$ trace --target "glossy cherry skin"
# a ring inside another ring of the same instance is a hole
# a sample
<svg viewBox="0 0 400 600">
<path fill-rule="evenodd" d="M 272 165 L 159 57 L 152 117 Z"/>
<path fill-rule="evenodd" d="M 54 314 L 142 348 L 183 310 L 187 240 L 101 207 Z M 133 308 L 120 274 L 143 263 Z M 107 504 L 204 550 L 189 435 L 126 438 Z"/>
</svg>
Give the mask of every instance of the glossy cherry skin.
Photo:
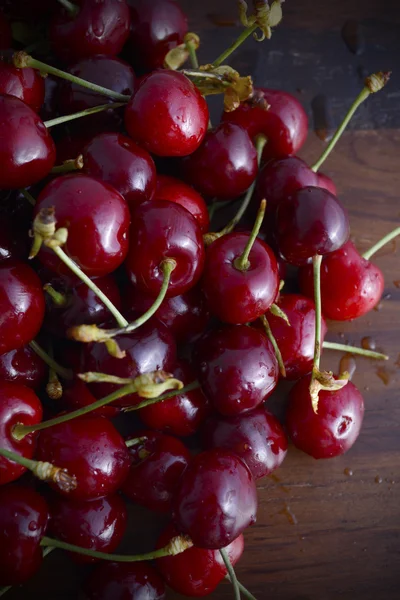
<svg viewBox="0 0 400 600">
<path fill-rule="evenodd" d="M 43 190 L 39 196 L 35 208 L 35 215 L 43 208 L 54 207 L 58 227 L 68 227 L 68 238 L 63 249 L 82 269 L 89 276 L 100 277 L 108 274 L 115 270 L 124 260 L 128 249 L 129 211 L 125 200 L 117 191 L 108 184 L 86 175 L 74 173 L 53 179 Z M 69 274 L 69 270 L 50 249 L 42 248 L 39 254 L 40 261 L 52 271 Z"/>
<path fill-rule="evenodd" d="M 129 563 L 115 563 L 103 561 L 88 577 L 83 585 L 85 597 L 89 600 L 165 600 L 165 586 L 160 576 L 154 568 L 148 563 L 143 562 Z"/>
<path fill-rule="evenodd" d="M 139 410 L 139 414 L 140 418 L 147 426 L 165 433 L 182 437 L 190 436 L 195 433 L 206 418 L 211 412 L 210 403 L 200 388 L 180 394 L 162 402 L 150 405 Z M 195 381 L 196 377 L 195 371 L 185 361 L 180 361 L 172 370 L 175 377 L 186 385 Z"/>
<path fill-rule="evenodd" d="M 187 19 L 178 3 L 172 0 L 153 0 L 149 2 L 145 0 L 127 0 L 130 8 L 131 20 L 130 33 L 127 45 L 130 61 L 141 70 L 149 71 L 163 67 L 165 56 L 170 50 L 183 43 L 184 37 L 188 30 Z"/>
<path fill-rule="evenodd" d="M 113 186 L 125 199 L 129 206 L 133 207 L 147 200 L 151 200 L 154 196 L 156 184 L 156 172 L 154 162 L 148 152 L 137 145 L 129 138 L 117 133 L 104 133 L 94 137 L 85 148 L 83 152 L 84 172 L 91 176 L 99 178 Z"/>
<path fill-rule="evenodd" d="M 350 229 L 347 212 L 339 200 L 324 188 L 310 186 L 299 190 L 279 204 L 276 216 L 276 238 L 280 252 L 287 262 L 296 265 L 303 265 L 315 254 L 325 255 L 339 249 L 348 240 Z"/>
<path fill-rule="evenodd" d="M 174 499 L 173 512 L 173 518 L 178 530 L 190 536 L 195 546 L 202 548 L 213 549 L 223 548 L 234 541 L 246 528 L 255 522 L 257 510 L 257 493 L 254 480 L 248 467 L 238 456 L 231 452 L 223 449 L 213 449 L 201 453 L 194 457 L 182 477 L 179 489 Z"/>
<path fill-rule="evenodd" d="M 317 459 L 334 457 L 345 453 L 352 447 L 359 435 L 364 415 L 364 402 L 361 394 L 354 384 L 349 381 L 342 389 L 333 392 L 319 391 L 318 413 L 314 412 L 311 401 L 309 390 L 311 375 L 307 375 L 296 383 L 289 394 L 289 402 L 286 414 L 285 425 L 290 437 L 297 448 Z"/>
<path fill-rule="evenodd" d="M 0 488 L 0 544 L 1 550 L 0 573 L 0 586 L 18 585 L 24 582 L 34 575 L 40 568 L 43 558 L 42 549 L 40 545 L 41 540 L 45 533 L 48 521 L 48 510 L 45 500 L 35 491 L 31 488 L 14 485 Z"/>
<path fill-rule="evenodd" d="M 24 263 L 10 260 L 0 265 L 0 354 L 20 348 L 30 342 L 36 336 L 40 329 L 44 318 L 45 302 L 40 280 L 32 268 Z"/>
<path fill-rule="evenodd" d="M 190 461 L 190 452 L 180 440 L 172 436 L 150 430 L 141 430 L 127 438 L 127 442 L 130 438 L 146 438 L 142 442 L 129 448 L 131 463 L 129 474 L 122 487 L 122 491 L 131 501 L 156 512 L 166 513 L 170 512 L 173 495 L 176 491 L 183 473 Z"/>
<path fill-rule="evenodd" d="M 53 51 L 59 59 L 67 63 L 98 54 L 113 56 L 119 54 L 129 35 L 130 19 L 129 9 L 125 0 L 104 0 L 100 3 L 96 0 L 80 0 L 79 4 L 80 10 L 76 16 L 71 16 L 64 8 L 60 7 L 59 11 L 53 18 L 50 25 L 50 39 Z"/>
<path fill-rule="evenodd" d="M 36 434 L 29 434 L 19 441 L 14 438 L 12 434 L 12 430 L 17 424 L 30 425 L 34 425 L 41 422 L 43 413 L 41 404 L 39 399 L 33 391 L 27 387 L 23 385 L 15 383 L 0 381 L 0 447 L 9 450 L 29 459 L 33 457 L 35 450 L 35 446 Z M 0 457 L 0 485 L 14 481 L 20 477 L 26 470 L 26 468 L 16 463 L 5 458 Z"/>
<path fill-rule="evenodd" d="M 12 33 L 11 26 L 7 19 L 1 11 L 0 14 L 0 49 L 7 49 L 11 47 L 12 41 Z"/>
<path fill-rule="evenodd" d="M 231 123 L 222 123 L 212 131 L 208 131 L 202 144 L 198 150 L 182 162 L 186 180 L 196 188 L 203 196 L 214 197 L 224 200 L 238 197 L 248 189 L 255 179 L 257 172 L 257 153 L 248 133 L 241 126 Z"/>
<path fill-rule="evenodd" d="M 50 171 L 54 165 L 55 159 L 55 146 L 48 130 L 37 114 L 20 99 L 9 95 L 0 95 L 0 135 L 2 142 L 0 149 L 0 161 L 2 165 L 0 177 L 0 189 L 13 189 L 27 187 L 42 180 Z"/>
<path fill-rule="evenodd" d="M 50 462 L 60 467 L 66 468 L 71 475 L 75 475 L 77 479 L 77 489 L 64 493 L 72 500 L 90 500 L 107 496 L 115 492 L 120 488 L 128 473 L 129 467 L 129 455 L 123 439 L 111 422 L 102 417 L 88 415 L 83 417 L 71 420 L 44 430 L 39 435 L 37 447 L 37 459 Z M 56 491 L 63 493 L 59 488 L 55 487 Z"/>
<path fill-rule="evenodd" d="M 63 390 L 62 401 L 63 405 L 67 411 L 73 411 L 92 404 L 96 401 L 96 397 L 91 392 L 86 384 L 80 378 L 75 378 L 70 382 L 63 382 Z M 119 414 L 119 408 L 112 405 L 107 405 L 97 409 L 90 414 L 98 416 L 103 416 L 108 418 L 112 418 Z"/>
<path fill-rule="evenodd" d="M 42 359 L 28 346 L 24 346 L 20 348 L 0 355 L 0 380 L 4 381 L 13 382 L 24 385 L 32 389 L 37 389 L 44 381 L 48 372 L 48 368 Z"/>
<path fill-rule="evenodd" d="M 297 153 L 303 145 L 306 139 L 308 130 L 308 119 L 303 107 L 295 97 L 288 93 L 281 90 L 255 88 L 251 103 L 242 103 L 236 110 L 223 114 L 223 121 L 238 124 L 248 131 L 249 135 L 253 138 L 261 133 L 268 139 L 262 158 L 275 158 L 289 156 Z M 269 105 L 268 109 L 264 108 L 265 104 Z"/>
<path fill-rule="evenodd" d="M 7 94 L 18 98 L 23 101 L 33 110 L 38 113 L 43 103 L 45 94 L 44 79 L 37 70 L 30 68 L 26 68 L 20 69 L 15 67 L 12 63 L 12 51 L 5 53 L 0 53 L 0 94 Z"/>
<path fill-rule="evenodd" d="M 276 417 L 262 408 L 257 408 L 251 412 L 233 417 L 211 416 L 204 424 L 202 428 L 202 444 L 205 449 L 222 448 L 232 451 L 246 463 L 256 480 L 264 477 L 280 467 L 287 453 L 288 444 L 286 435 L 280 423 Z"/>
<path fill-rule="evenodd" d="M 207 206 L 202 196 L 192 187 L 174 177 L 163 175 L 157 175 L 156 191 L 154 198 L 157 200 L 166 200 L 174 202 L 181 205 L 191 213 L 198 223 L 202 232 L 205 233 L 208 231 L 210 221 Z"/>
<path fill-rule="evenodd" d="M 196 344 L 194 362 L 203 391 L 210 400 L 215 408 L 223 415 L 230 416 L 241 414 L 253 409 L 262 403 L 275 389 L 278 379 L 278 367 L 276 358 L 271 344 L 261 332 L 243 325 L 231 326 L 209 332 Z"/>
<path fill-rule="evenodd" d="M 219 238 L 208 247 L 206 254 L 206 260 L 202 280 L 202 288 L 211 312 L 223 322 L 234 324 L 243 324 L 253 321 L 265 313 L 274 302 L 278 294 L 279 286 L 279 277 L 277 261 L 271 248 L 260 239 L 256 239 L 252 247 L 248 260 L 250 264 L 248 268 L 244 270 L 237 268 L 235 261 L 241 257 L 249 240 L 249 234 L 233 232 Z"/>
<path fill-rule="evenodd" d="M 352 320 L 366 314 L 378 304 L 384 291 L 384 277 L 382 272 L 376 265 L 365 259 L 360 255 L 352 242 L 350 240 L 338 250 L 332 253 L 323 259 L 321 267 L 321 295 L 323 314 L 330 319 L 340 321 Z M 312 268 L 307 266 L 299 270 L 299 279 L 301 291 L 306 295 L 313 297 L 314 289 Z"/>
<path fill-rule="evenodd" d="M 156 200 L 139 205 L 132 214 L 131 229 L 131 239 L 125 265 L 130 280 L 142 291 L 155 296 L 159 293 L 164 278 L 160 267 L 164 259 L 171 258 L 176 261 L 176 268 L 172 271 L 167 293 L 168 297 L 178 296 L 195 286 L 199 279 L 203 269 L 205 253 L 201 231 L 195 219 L 188 211 L 178 204 L 162 200 Z"/>
<path fill-rule="evenodd" d="M 115 338 L 121 349 L 126 352 L 125 358 L 113 358 L 108 352 L 104 344 L 90 344 L 84 348 L 84 370 L 105 373 L 126 378 L 134 378 L 141 374 L 157 370 L 164 370 L 169 372 L 176 362 L 176 344 L 171 334 L 163 324 L 151 319 L 139 328 L 128 335 L 119 336 Z M 97 398 L 102 398 L 120 388 L 118 385 L 107 383 L 95 383 L 90 385 L 90 389 Z M 144 401 L 136 394 L 130 394 L 114 402 L 113 406 L 126 407 Z"/>
<path fill-rule="evenodd" d="M 128 515 L 125 503 L 119 495 L 113 495 L 88 502 L 82 501 L 74 501 L 54 495 L 50 498 L 49 506 L 50 512 L 49 535 L 59 540 L 85 548 L 101 552 L 112 553 L 116 550 L 126 531 Z M 70 553 L 71 558 L 77 563 L 93 563 L 99 560 L 76 553 Z"/>
<path fill-rule="evenodd" d="M 318 186 L 326 189 L 334 195 L 337 196 L 337 190 L 336 186 L 333 181 L 330 177 L 320 172 L 316 172 L 317 178 L 317 184 Z"/>
<path fill-rule="evenodd" d="M 155 71 L 144 78 L 125 109 L 125 126 L 132 139 L 148 151 L 158 156 L 187 156 L 196 150 L 202 142 L 207 130 L 209 115 L 207 104 L 200 92 L 192 82 L 182 74 L 174 71 L 166 70 Z"/>
</svg>

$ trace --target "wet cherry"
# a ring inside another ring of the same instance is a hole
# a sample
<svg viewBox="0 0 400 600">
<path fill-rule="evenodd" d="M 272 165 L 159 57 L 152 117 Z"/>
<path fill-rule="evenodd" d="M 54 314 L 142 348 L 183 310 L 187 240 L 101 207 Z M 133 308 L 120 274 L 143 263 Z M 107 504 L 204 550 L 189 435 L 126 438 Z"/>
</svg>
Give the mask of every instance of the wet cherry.
<svg viewBox="0 0 400 600">
<path fill-rule="evenodd" d="M 44 79 L 37 70 L 30 68 L 18 69 L 12 63 L 12 57 L 13 51 L 0 53 L 0 93 L 17 97 L 31 108 L 38 113 L 44 101 L 45 91 Z"/>
<path fill-rule="evenodd" d="M 158 175 L 156 186 L 155 199 L 175 202 L 188 210 L 194 217 L 198 223 L 202 232 L 205 233 L 208 231 L 210 221 L 207 206 L 203 198 L 194 188 L 174 177 L 163 175 Z"/>
<path fill-rule="evenodd" d="M 33 389 L 37 389 L 44 381 L 47 375 L 48 369 L 43 360 L 28 346 L 24 346 L 20 348 L 0 355 L 0 380 L 21 384 Z"/>
<path fill-rule="evenodd" d="M 165 600 L 165 586 L 160 576 L 154 568 L 148 563 L 143 562 L 129 563 L 122 563 L 102 562 L 88 577 L 84 583 L 83 588 L 85 593 L 85 597 L 89 600 Z"/>
</svg>

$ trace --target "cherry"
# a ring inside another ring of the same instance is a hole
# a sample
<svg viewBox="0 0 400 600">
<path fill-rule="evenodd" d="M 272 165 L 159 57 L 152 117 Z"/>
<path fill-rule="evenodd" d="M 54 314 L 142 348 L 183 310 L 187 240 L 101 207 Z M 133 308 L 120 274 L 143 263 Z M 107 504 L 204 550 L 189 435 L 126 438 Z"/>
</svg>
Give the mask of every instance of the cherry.
<svg viewBox="0 0 400 600">
<path fill-rule="evenodd" d="M 343 321 L 355 319 L 367 313 L 377 305 L 383 293 L 384 287 L 384 278 L 380 269 L 375 265 L 360 255 L 352 242 L 350 240 L 339 249 L 324 258 L 321 267 L 321 291 L 322 307 L 325 317 L 335 320 Z M 314 290 L 312 267 L 307 266 L 299 270 L 299 279 L 302 292 L 308 296 L 313 296 Z"/>
<path fill-rule="evenodd" d="M 338 199 L 333 194 L 322 188 L 309 186 L 295 192 L 279 204 L 276 217 L 276 236 L 280 252 L 289 263 L 297 265 L 305 264 L 313 255 L 324 255 L 339 249 L 348 239 L 350 230 L 347 212 Z"/>
<path fill-rule="evenodd" d="M 255 179 L 257 172 L 257 153 L 248 133 L 241 126 L 231 123 L 222 123 L 213 130 L 208 131 L 202 144 L 198 150 L 184 160 L 182 164 L 185 177 L 199 192 L 205 196 L 223 199 L 230 199 L 238 197 L 248 189 Z"/>
<path fill-rule="evenodd" d="M 50 22 L 50 39 L 53 51 L 63 62 L 69 62 L 92 56 L 96 54 L 102 54 L 112 56 L 119 54 L 129 35 L 130 19 L 129 9 L 125 0 L 104 0 L 100 3 L 96 0 L 80 0 L 75 13 L 71 14 L 62 7 Z"/>
<path fill-rule="evenodd" d="M 86 406 L 93 404 L 96 400 L 96 398 L 91 392 L 86 384 L 80 379 L 74 378 L 72 382 L 63 382 L 63 390 L 62 401 L 67 411 L 74 411 Z M 95 410 L 91 414 L 99 416 L 103 416 L 109 418 L 115 417 L 119 412 L 119 408 L 112 405 L 107 405 L 103 407 Z"/>
<path fill-rule="evenodd" d="M 205 449 L 222 448 L 234 452 L 246 463 L 255 479 L 260 479 L 280 467 L 286 455 L 288 446 L 286 435 L 278 419 L 270 413 L 260 407 L 248 413 L 232 417 L 212 416 L 205 422 L 202 431 L 202 444 Z"/>
<path fill-rule="evenodd" d="M 55 161 L 55 146 L 47 128 L 36 113 L 20 99 L 9 95 L 0 95 L 0 136 L 2 140 L 0 151 L 0 161 L 2 165 L 0 177 L 0 189 L 11 189 L 27 187 L 42 180 L 51 170 Z"/>
<path fill-rule="evenodd" d="M 193 188 L 177 178 L 165 175 L 158 175 L 157 180 L 155 196 L 155 200 L 166 200 L 178 203 L 188 210 L 196 220 L 203 234 L 208 231 L 210 219 L 206 203 L 200 194 Z"/>
<path fill-rule="evenodd" d="M 88 502 L 74 501 L 54 495 L 49 502 L 50 515 L 49 534 L 59 540 L 85 548 L 102 552 L 111 553 L 115 551 L 124 536 L 127 525 L 128 514 L 125 503 L 120 496 L 114 495 Z M 98 562 L 94 558 L 76 553 L 71 553 L 71 558 L 78 563 L 87 563 Z"/>
<path fill-rule="evenodd" d="M 278 379 L 278 366 L 274 351 L 270 342 L 261 332 L 243 325 L 227 327 L 209 332 L 196 345 L 194 358 L 199 380 L 204 392 L 218 411 L 222 414 L 228 416 L 241 414 L 255 408 L 265 400 L 275 389 Z"/>
<path fill-rule="evenodd" d="M 165 587 L 161 578 L 157 572 L 150 564 L 145 562 L 131 563 L 116 563 L 108 562 L 99 566 L 89 575 L 84 584 L 84 588 L 85 596 L 90 600 L 165 600 Z"/>
<path fill-rule="evenodd" d="M 45 500 L 35 491 L 31 488 L 13 485 L 5 487 L 0 489 L 0 546 L 1 550 L 0 571 L 0 585 L 4 586 L 21 584 L 33 576 L 40 568 L 43 556 L 40 544 L 42 537 L 45 533 L 48 521 L 48 510 Z"/>
<path fill-rule="evenodd" d="M 138 205 L 132 214 L 131 230 L 132 234 L 128 253 L 125 265 L 130 279 L 140 290 L 156 296 L 159 292 L 164 278 L 160 267 L 165 259 L 170 258 L 176 260 L 176 268 L 172 271 L 169 286 L 167 292 L 168 297 L 179 295 L 187 291 L 197 283 L 201 275 L 204 262 L 204 247 L 200 228 L 192 215 L 185 209 L 176 203 L 159 200 L 155 200 Z"/>
<path fill-rule="evenodd" d="M 255 522 L 257 509 L 257 495 L 255 483 L 250 471 L 243 461 L 233 453 L 222 449 L 214 449 L 200 453 L 194 457 L 184 473 L 181 480 L 179 489 L 174 500 L 173 516 L 178 530 L 188 535 L 197 547 L 211 549 L 218 549 L 223 548 L 234 541 L 247 527 Z"/>
<path fill-rule="evenodd" d="M 331 178 L 324 174 L 320 172 L 316 172 L 317 180 L 317 186 L 326 189 L 334 195 L 337 196 L 337 189 L 334 183 Z"/>
<path fill-rule="evenodd" d="M 362 396 L 354 384 L 350 381 L 343 387 L 336 391 L 319 391 L 318 413 L 314 412 L 310 396 L 309 388 L 312 375 L 307 375 L 298 381 L 292 389 L 289 395 L 289 404 L 287 410 L 285 423 L 289 435 L 296 447 L 315 458 L 326 458 L 338 456 L 349 450 L 355 442 L 360 432 L 364 413 L 364 404 Z"/>
<path fill-rule="evenodd" d="M 218 550 L 199 548 L 195 546 L 178 555 L 157 559 L 156 566 L 167 584 L 173 591 L 191 597 L 202 597 L 212 593 L 228 573 Z M 234 567 L 240 558 L 244 549 L 244 536 L 240 535 L 225 548 L 231 563 Z M 157 547 L 162 547 L 179 534 L 174 525 L 170 524 L 162 532 L 157 542 Z"/>
<path fill-rule="evenodd" d="M 180 73 L 168 70 L 160 70 L 152 73 L 142 79 L 138 88 L 125 108 L 125 127 L 133 140 L 150 152 L 159 156 L 186 156 L 195 151 L 200 145 L 206 133 L 209 116 L 207 104 L 200 92 L 189 79 Z"/>
<path fill-rule="evenodd" d="M 11 47 L 12 43 L 12 33 L 11 26 L 4 14 L 0 10 L 0 49 L 7 49 Z"/>
<path fill-rule="evenodd" d="M 96 177 L 112 185 L 125 199 L 130 207 L 134 208 L 138 204 L 153 198 L 156 186 L 156 172 L 154 162 L 146 150 L 142 149 L 129 138 L 117 133 L 104 133 L 94 137 L 83 150 L 84 172 L 91 176 Z"/>
<path fill-rule="evenodd" d="M 223 114 L 223 121 L 238 124 L 248 131 L 249 135 L 253 138 L 260 134 L 265 135 L 268 140 L 263 153 L 263 158 L 271 158 L 284 157 L 296 154 L 303 145 L 306 139 L 308 130 L 308 118 L 302 106 L 296 98 L 290 94 L 281 90 L 255 88 L 251 100 L 243 103 L 236 110 Z"/>
<path fill-rule="evenodd" d="M 44 83 L 44 98 L 41 107 L 40 111 L 40 115 L 43 121 L 49 120 L 54 118 L 58 115 L 57 110 L 59 82 L 60 80 L 54 77 L 48 75 L 43 79 Z"/>
<path fill-rule="evenodd" d="M 32 268 L 21 262 L 8 260 L 0 265 L 0 354 L 20 348 L 28 343 L 36 336 L 40 329 L 44 318 L 45 302 L 40 280 Z"/>
<path fill-rule="evenodd" d="M 104 276 L 115 270 L 124 260 L 128 247 L 129 212 L 126 202 L 120 194 L 109 185 L 96 179 L 83 174 L 69 174 L 52 180 L 43 190 L 39 196 L 35 208 L 35 216 L 41 209 L 54 207 L 58 227 L 68 227 L 68 238 L 64 248 L 65 252 L 72 258 L 87 275 L 94 277 Z M 69 272 L 68 268 L 62 264 L 56 255 L 49 249 L 43 247 L 39 254 L 39 258 L 44 265 L 54 271 L 62 273 Z"/>
<path fill-rule="evenodd" d="M 30 68 L 22 69 L 16 68 L 12 63 L 12 57 L 13 51 L 0 53 L 0 94 L 15 96 L 26 103 L 33 110 L 38 113 L 44 101 L 45 91 L 45 86 L 43 78 L 38 71 Z"/>
<path fill-rule="evenodd" d="M 181 44 L 188 29 L 186 17 L 178 3 L 172 0 L 154 0 L 150 3 L 146 0 L 127 0 L 130 8 L 131 20 L 130 33 L 127 45 L 130 59 L 136 67 L 148 71 L 163 67 L 165 56 L 171 49 Z"/>
<path fill-rule="evenodd" d="M 24 425 L 34 425 L 41 422 L 42 418 L 42 406 L 38 398 L 34 392 L 26 386 L 15 383 L 0 381 L 0 447 L 19 454 L 30 459 L 34 456 L 36 434 L 30 434 L 19 441 L 14 438 L 12 434 L 13 427 L 20 423 Z M 20 477 L 27 469 L 22 466 L 0 456 L 0 485 L 14 481 Z"/>
<path fill-rule="evenodd" d="M 24 346 L 20 348 L 0 355 L 0 380 L 9 382 L 13 382 L 24 385 L 30 388 L 35 389 L 39 388 L 46 378 L 48 369 L 43 360 L 28 346 Z"/>
<path fill-rule="evenodd" d="M 122 491 L 130 500 L 151 510 L 158 512 L 169 512 L 171 508 L 171 502 L 182 475 L 190 461 L 190 452 L 181 441 L 174 437 L 150 430 L 140 430 L 133 436 L 127 438 L 127 445 L 132 438 L 138 438 L 142 440 L 129 448 L 131 463 L 129 474 L 122 487 Z M 143 485 L 144 481 L 148 483 Z"/>
<path fill-rule="evenodd" d="M 142 421 L 149 427 L 177 436 L 189 436 L 195 433 L 211 411 L 209 401 L 200 389 L 196 389 L 176 396 L 159 403 L 146 406 L 139 411 L 139 415 Z M 188 363 L 181 361 L 172 369 L 173 376 L 187 385 L 196 379 L 195 373 Z"/>
<path fill-rule="evenodd" d="M 68 493 L 69 498 L 75 500 L 90 500 L 110 495 L 119 489 L 128 474 L 129 466 L 129 455 L 123 439 L 110 421 L 102 417 L 94 416 L 87 416 L 68 421 L 41 431 L 38 440 L 37 459 L 51 462 L 62 468 L 66 468 L 71 475 L 75 475 L 77 479 L 77 487 Z M 55 486 L 56 491 L 62 491 Z"/>
</svg>

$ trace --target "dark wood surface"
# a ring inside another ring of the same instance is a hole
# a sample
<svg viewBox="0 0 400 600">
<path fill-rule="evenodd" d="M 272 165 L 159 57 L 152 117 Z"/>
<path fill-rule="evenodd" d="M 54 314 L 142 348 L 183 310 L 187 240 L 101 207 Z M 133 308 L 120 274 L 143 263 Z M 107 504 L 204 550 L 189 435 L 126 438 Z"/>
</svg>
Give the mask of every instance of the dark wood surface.
<svg viewBox="0 0 400 600">
<path fill-rule="evenodd" d="M 353 380 L 364 395 L 366 410 L 363 430 L 354 448 L 342 458 L 317 462 L 291 447 L 286 460 L 274 478 L 267 478 L 259 483 L 260 505 L 257 524 L 247 532 L 245 553 L 236 570 L 240 580 L 261 600 L 398 600 L 400 595 L 400 254 L 394 242 L 377 255 L 376 262 L 386 274 L 385 294 L 379 309 L 353 323 L 331 325 L 328 340 L 359 344 L 366 335 L 375 340 L 377 348 L 391 355 L 385 366 L 357 357 Z M 270 41 L 258 44 L 250 38 L 230 63 L 244 73 L 251 72 L 257 84 L 283 88 L 298 95 L 310 116 L 310 136 L 301 155 L 312 162 L 325 146 L 312 130 L 312 100 L 319 94 L 328 95 L 332 121 L 337 124 L 359 89 L 365 74 L 379 69 L 395 71 L 386 89 L 370 99 L 361 109 L 323 170 L 335 179 L 341 198 L 350 212 L 353 239 L 362 251 L 366 249 L 400 222 L 400 4 L 395 0 L 287 0 L 284 6 L 284 20 Z M 184 0 L 182 4 L 191 18 L 191 29 L 201 33 L 203 44 L 199 54 L 202 62 L 211 61 L 241 32 L 235 21 L 236 5 L 235 0 Z M 20 591 L 9 592 L 7 599 L 26 598 L 76 599 L 79 576 L 62 553 L 56 552 L 46 559 L 45 582 L 43 574 Z M 125 549 L 136 550 L 151 549 L 159 524 L 143 510 L 132 515 L 132 528 Z M 359 54 L 351 53 L 342 39 L 341 28 L 348 19 L 356 19 L 361 27 L 362 41 Z M 233 597 L 230 584 L 223 584 L 210 598 L 223 600 Z M 340 354 L 326 352 L 323 364 L 334 370 L 339 368 Z M 285 386 L 270 403 L 280 413 L 285 402 Z M 217 101 L 213 111 L 215 120 L 219 109 Z M 172 593 L 167 598 L 179 598 Z"/>
</svg>

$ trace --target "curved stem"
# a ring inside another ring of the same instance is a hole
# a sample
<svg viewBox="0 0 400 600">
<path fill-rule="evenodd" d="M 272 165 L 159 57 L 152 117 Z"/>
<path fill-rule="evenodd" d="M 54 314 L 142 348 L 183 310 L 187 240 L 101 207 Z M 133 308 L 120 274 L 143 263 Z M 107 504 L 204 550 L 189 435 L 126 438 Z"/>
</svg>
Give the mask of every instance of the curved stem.
<svg viewBox="0 0 400 600">
<path fill-rule="evenodd" d="M 238 580 L 238 585 L 240 590 L 244 597 L 248 599 L 249 600 L 257 600 L 255 596 L 242 584 Z M 231 579 L 228 573 L 225 577 L 226 580 L 230 582 L 231 582 Z"/>
<path fill-rule="evenodd" d="M 69 15 L 73 17 L 77 15 L 79 11 L 79 7 L 74 4 L 68 0 L 58 0 L 58 1 L 67 11 Z"/>
<path fill-rule="evenodd" d="M 315 255 L 312 260 L 313 260 L 314 293 L 315 311 L 315 344 L 312 375 L 312 381 L 319 370 L 321 354 L 321 321 L 322 317 L 321 302 L 321 292 L 320 275 L 322 256 L 320 255 Z"/>
<path fill-rule="evenodd" d="M 220 66 L 239 46 L 254 32 L 255 32 L 259 25 L 255 24 L 246 28 L 230 46 L 215 60 L 212 64 L 214 68 Z"/>
<path fill-rule="evenodd" d="M 179 395 L 184 394 L 196 389 L 200 389 L 200 385 L 196 380 L 180 389 L 175 391 L 169 392 L 157 398 L 149 399 L 142 402 L 133 406 L 128 407 L 122 410 L 125 413 L 135 411 L 150 405 L 175 397 Z"/>
<path fill-rule="evenodd" d="M 124 102 L 117 102 L 105 104 L 90 108 L 84 110 L 76 113 L 55 118 L 44 122 L 44 125 L 48 128 L 74 120 L 80 118 L 93 114 L 106 111 L 106 110 L 119 108 L 127 104 Z"/>
<path fill-rule="evenodd" d="M 19 190 L 21 193 L 29 203 L 33 206 L 35 206 L 36 202 L 35 198 L 32 196 L 28 190 L 24 188 L 20 188 L 20 190 Z"/>
<path fill-rule="evenodd" d="M 365 259 L 368 260 L 385 245 L 400 235 L 400 226 L 395 229 L 387 234 L 367 251 L 361 256 Z"/>
<path fill-rule="evenodd" d="M 233 587 L 234 595 L 235 600 L 241 600 L 241 596 L 237 578 L 233 567 L 231 563 L 227 552 L 225 548 L 219 549 L 219 551 L 226 567 L 229 575 L 229 577 Z"/>
<path fill-rule="evenodd" d="M 60 365 L 51 357 L 46 352 L 34 339 L 28 344 L 40 358 L 56 373 L 61 377 L 69 380 L 73 379 L 73 371 Z"/>
<path fill-rule="evenodd" d="M 275 353 L 277 359 L 280 372 L 282 377 L 286 378 L 286 372 L 282 356 L 279 347 L 270 327 L 269 322 L 264 314 L 260 319 L 262 323 L 266 334 L 274 349 Z"/>
<path fill-rule="evenodd" d="M 332 350 L 345 352 L 353 354 L 359 355 L 377 360 L 387 360 L 390 358 L 387 355 L 355 346 L 350 345 L 324 341 L 322 345 L 323 349 L 328 349 Z"/>
<path fill-rule="evenodd" d="M 266 207 L 266 201 L 264 198 L 261 202 L 254 225 L 243 253 L 240 257 L 236 258 L 234 262 L 234 265 L 236 269 L 244 271 L 250 268 L 249 256 L 252 248 L 258 235 L 264 219 Z"/>
</svg>

